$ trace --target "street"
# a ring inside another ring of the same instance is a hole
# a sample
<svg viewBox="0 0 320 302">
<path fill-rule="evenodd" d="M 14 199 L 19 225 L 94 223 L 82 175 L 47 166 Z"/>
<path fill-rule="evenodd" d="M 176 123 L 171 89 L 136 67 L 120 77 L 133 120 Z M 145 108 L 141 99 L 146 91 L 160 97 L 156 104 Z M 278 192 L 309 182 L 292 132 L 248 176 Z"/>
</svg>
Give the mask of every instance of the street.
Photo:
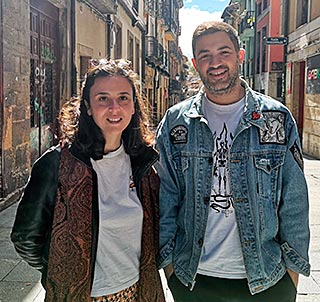
<svg viewBox="0 0 320 302">
<path fill-rule="evenodd" d="M 17 255 L 9 238 L 17 206 L 17 203 L 0 212 L 0 302 L 43 302 L 44 298 L 44 291 L 39 283 L 40 273 L 30 267 Z M 320 191 L 320 160 L 305 158 L 305 171 L 309 187 L 310 201 L 310 217 L 311 239 L 310 251 L 311 267 L 311 276 L 307 278 L 300 275 L 300 280 L 298 288 L 298 293 L 297 302 L 320 302 L 320 209 L 320 205 L 319 201 Z"/>
</svg>

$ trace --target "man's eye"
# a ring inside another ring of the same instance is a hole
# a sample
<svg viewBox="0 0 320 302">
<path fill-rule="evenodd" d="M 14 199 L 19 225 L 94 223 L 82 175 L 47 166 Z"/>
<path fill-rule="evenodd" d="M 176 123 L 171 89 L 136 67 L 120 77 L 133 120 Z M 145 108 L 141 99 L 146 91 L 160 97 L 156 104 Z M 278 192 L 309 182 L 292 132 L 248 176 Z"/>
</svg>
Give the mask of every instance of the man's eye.
<svg viewBox="0 0 320 302">
<path fill-rule="evenodd" d="M 200 56 L 199 59 L 199 60 L 203 60 L 208 58 L 208 55 L 202 55 L 204 56 Z"/>
</svg>

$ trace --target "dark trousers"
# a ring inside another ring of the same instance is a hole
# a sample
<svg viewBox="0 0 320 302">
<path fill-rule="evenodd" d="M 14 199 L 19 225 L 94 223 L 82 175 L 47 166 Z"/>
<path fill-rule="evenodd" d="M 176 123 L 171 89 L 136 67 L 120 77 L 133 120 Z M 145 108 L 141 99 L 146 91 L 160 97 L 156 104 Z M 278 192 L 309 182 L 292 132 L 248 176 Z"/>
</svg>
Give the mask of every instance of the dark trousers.
<svg viewBox="0 0 320 302">
<path fill-rule="evenodd" d="M 245 279 L 226 279 L 211 277 L 197 274 L 195 288 L 191 291 L 180 282 L 175 275 L 170 276 L 168 283 L 170 289 L 176 302 L 296 302 L 296 288 L 287 272 L 282 279 L 274 286 L 260 293 L 253 295 L 250 294 L 248 287 L 247 280 Z"/>
</svg>

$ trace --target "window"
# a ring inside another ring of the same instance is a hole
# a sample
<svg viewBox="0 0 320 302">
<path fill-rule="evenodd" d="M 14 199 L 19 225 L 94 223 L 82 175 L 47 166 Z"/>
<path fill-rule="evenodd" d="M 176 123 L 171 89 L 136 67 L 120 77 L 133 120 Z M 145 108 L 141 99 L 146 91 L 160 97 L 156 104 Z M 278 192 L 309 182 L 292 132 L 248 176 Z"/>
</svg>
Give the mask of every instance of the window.
<svg viewBox="0 0 320 302">
<path fill-rule="evenodd" d="M 115 59 L 119 59 L 122 58 L 122 29 L 120 25 L 118 24 L 116 24 L 116 29 L 115 46 L 115 51 L 114 53 Z"/>
<path fill-rule="evenodd" d="M 308 22 L 308 16 L 309 0 L 297 0 L 297 15 L 296 19 L 297 27 L 298 27 Z"/>
<path fill-rule="evenodd" d="M 257 4 L 257 16 L 260 16 L 262 11 L 262 3 L 261 2 Z"/>
<path fill-rule="evenodd" d="M 267 51 L 266 46 L 266 42 L 265 44 L 264 40 L 266 37 L 266 27 L 263 27 L 262 30 L 261 35 L 262 35 L 261 39 L 262 37 L 262 53 L 261 60 L 262 58 L 261 67 L 261 71 L 263 72 L 267 71 L 266 68 L 266 49 Z"/>
<path fill-rule="evenodd" d="M 133 8 L 138 14 L 139 10 L 139 0 L 133 0 Z"/>
<path fill-rule="evenodd" d="M 261 43 L 263 43 L 263 41 L 261 41 L 261 32 L 259 32 L 261 31 L 257 32 L 257 40 L 256 57 L 256 73 L 259 74 L 260 72 L 260 55 L 261 47 Z"/>
<path fill-rule="evenodd" d="M 281 98 L 282 96 L 282 92 L 283 82 L 282 77 L 278 77 L 277 80 L 276 94 L 277 98 Z"/>
<path fill-rule="evenodd" d="M 89 62 L 91 58 L 92 57 L 84 56 L 80 56 L 80 75 L 79 73 L 80 80 L 79 78 L 80 82 L 80 89 L 82 85 L 82 84 L 84 80 L 85 75 L 89 67 Z"/>
<path fill-rule="evenodd" d="M 136 37 L 135 42 L 135 64 L 134 68 L 137 74 L 138 73 L 139 75 L 140 67 L 140 43 L 138 39 Z"/>
<path fill-rule="evenodd" d="M 127 41 L 128 39 L 127 50 L 127 59 L 132 62 L 132 66 L 133 68 L 134 60 L 133 62 L 134 56 L 133 50 L 134 44 L 134 40 L 132 35 L 128 29 L 128 37 Z"/>
<path fill-rule="evenodd" d="M 268 7 L 268 0 L 263 0 L 263 10 L 266 10 Z"/>
</svg>

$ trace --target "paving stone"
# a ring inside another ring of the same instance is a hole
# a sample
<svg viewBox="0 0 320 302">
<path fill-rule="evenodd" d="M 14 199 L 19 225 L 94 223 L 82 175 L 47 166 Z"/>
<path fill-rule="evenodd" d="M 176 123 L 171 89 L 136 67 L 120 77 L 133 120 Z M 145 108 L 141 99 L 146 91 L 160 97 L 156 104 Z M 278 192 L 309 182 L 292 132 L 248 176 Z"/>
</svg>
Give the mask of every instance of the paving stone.
<svg viewBox="0 0 320 302">
<path fill-rule="evenodd" d="M 24 300 L 24 299 L 32 289 L 35 285 L 35 283 L 21 282 L 0 282 L 0 302 L 32 302 L 32 300 L 26 301 L 28 300 Z"/>
<path fill-rule="evenodd" d="M 0 281 L 3 281 L 6 276 L 10 273 L 19 262 L 20 260 L 1 259 L 0 259 Z"/>
<path fill-rule="evenodd" d="M 35 269 L 31 267 L 25 262 L 22 259 L 5 278 L 4 281 L 13 281 L 20 282 L 27 281 L 32 283 L 37 282 L 39 281 L 41 277 L 41 273 Z"/>
</svg>

